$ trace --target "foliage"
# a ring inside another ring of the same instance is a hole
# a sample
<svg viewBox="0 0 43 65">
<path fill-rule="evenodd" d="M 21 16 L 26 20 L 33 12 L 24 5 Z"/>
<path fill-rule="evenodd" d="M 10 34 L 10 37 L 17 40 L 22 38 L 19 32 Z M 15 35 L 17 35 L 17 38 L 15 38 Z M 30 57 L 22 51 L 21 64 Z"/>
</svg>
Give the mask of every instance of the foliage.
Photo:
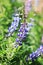
<svg viewBox="0 0 43 65">
<path fill-rule="evenodd" d="M 38 57 L 33 63 L 30 59 L 27 63 L 26 61 L 27 55 L 28 55 L 34 51 L 39 47 L 41 43 L 41 39 L 43 31 L 43 26 L 40 25 L 40 21 L 43 21 L 43 17 L 42 19 L 43 15 L 38 13 L 33 12 L 33 11 L 29 13 L 29 15 L 27 19 L 28 22 L 30 22 L 30 18 L 32 18 L 36 21 L 32 22 L 36 25 L 33 27 L 32 28 L 25 40 L 21 42 L 23 43 L 21 47 L 20 45 L 17 49 L 15 48 L 14 47 L 13 43 L 17 37 L 18 30 L 17 32 L 16 30 L 13 34 L 13 36 L 6 38 L 5 36 L 8 30 L 8 28 L 10 25 L 13 19 L 12 20 L 12 15 L 15 11 L 14 7 L 16 7 L 18 10 L 18 8 L 23 6 L 23 5 L 20 1 L 20 3 L 16 0 L 17 1 L 13 0 L 0 0 L 0 65 L 18 65 L 16 64 L 21 65 L 39 65 L 37 64 L 42 65 L 43 65 L 43 58 L 42 59 L 43 56 L 42 54 L 42 57 Z M 20 11 L 21 12 L 23 13 L 24 12 Z M 22 19 L 21 23 L 23 21 Z M 12 3 L 12 1 L 13 1 L 13 2 Z"/>
</svg>

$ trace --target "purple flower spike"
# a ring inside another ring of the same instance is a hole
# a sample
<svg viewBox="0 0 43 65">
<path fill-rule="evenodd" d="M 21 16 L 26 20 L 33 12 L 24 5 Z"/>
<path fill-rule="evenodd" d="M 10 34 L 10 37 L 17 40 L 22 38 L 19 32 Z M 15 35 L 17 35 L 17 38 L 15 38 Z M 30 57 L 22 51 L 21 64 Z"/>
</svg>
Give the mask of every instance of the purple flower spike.
<svg viewBox="0 0 43 65">
<path fill-rule="evenodd" d="M 43 55 L 43 45 L 39 45 L 41 46 L 34 52 L 28 56 L 30 59 L 31 60 L 33 60 L 40 56 L 41 56 L 41 52 Z"/>
<path fill-rule="evenodd" d="M 19 16 L 19 14 L 14 14 L 16 15 L 12 18 L 15 20 L 11 23 L 11 25 L 8 30 L 8 35 L 7 36 L 11 36 L 14 31 L 18 29 L 17 28 L 21 19 Z M 10 32 L 10 35 L 9 34 Z"/>
<path fill-rule="evenodd" d="M 34 24 L 30 23 L 24 22 L 26 23 L 21 23 L 21 25 L 17 35 L 19 40 L 18 45 L 19 43 L 19 42 L 26 38 L 27 35 L 33 25 Z"/>
</svg>

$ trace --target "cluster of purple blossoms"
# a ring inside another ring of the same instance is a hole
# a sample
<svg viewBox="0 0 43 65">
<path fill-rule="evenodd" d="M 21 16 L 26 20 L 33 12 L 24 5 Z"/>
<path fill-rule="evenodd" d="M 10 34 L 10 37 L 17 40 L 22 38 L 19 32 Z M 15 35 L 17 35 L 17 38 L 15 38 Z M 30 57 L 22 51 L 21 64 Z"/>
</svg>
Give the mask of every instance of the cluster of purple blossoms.
<svg viewBox="0 0 43 65">
<path fill-rule="evenodd" d="M 29 55 L 27 59 L 26 58 L 27 62 L 29 59 L 33 61 L 38 57 L 42 55 L 40 54 L 43 54 L 43 45 L 40 45 L 40 46 L 36 51 Z"/>
<path fill-rule="evenodd" d="M 32 23 L 28 23 L 24 22 L 25 23 L 21 23 L 21 26 L 17 35 L 19 37 L 16 39 L 16 43 L 19 43 L 19 45 L 22 45 L 22 40 L 26 38 L 26 36 L 29 32 L 31 28 L 33 25 Z"/>
<path fill-rule="evenodd" d="M 14 19 L 12 23 L 11 22 L 11 26 L 8 28 L 8 32 L 7 37 L 11 36 L 14 31 L 18 29 L 17 28 L 21 19 L 19 16 L 19 14 L 15 14 L 13 18 Z"/>
</svg>

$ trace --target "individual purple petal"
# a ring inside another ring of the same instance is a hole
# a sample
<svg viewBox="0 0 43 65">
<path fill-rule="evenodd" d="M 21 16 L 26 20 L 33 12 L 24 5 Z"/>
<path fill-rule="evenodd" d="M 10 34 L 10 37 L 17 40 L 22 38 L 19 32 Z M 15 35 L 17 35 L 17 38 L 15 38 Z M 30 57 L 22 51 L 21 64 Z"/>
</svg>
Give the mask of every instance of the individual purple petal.
<svg viewBox="0 0 43 65">
<path fill-rule="evenodd" d="M 17 37 L 16 42 L 19 42 L 19 38 L 18 39 Z"/>
<path fill-rule="evenodd" d="M 41 44 L 40 47 L 41 51 L 43 48 L 43 46 Z"/>
</svg>

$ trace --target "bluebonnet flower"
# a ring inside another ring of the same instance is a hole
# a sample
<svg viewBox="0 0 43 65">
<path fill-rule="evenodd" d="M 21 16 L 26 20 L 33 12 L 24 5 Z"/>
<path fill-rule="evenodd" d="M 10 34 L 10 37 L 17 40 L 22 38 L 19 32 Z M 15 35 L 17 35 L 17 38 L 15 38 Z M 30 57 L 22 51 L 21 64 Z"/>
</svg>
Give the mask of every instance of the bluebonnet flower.
<svg viewBox="0 0 43 65">
<path fill-rule="evenodd" d="M 16 39 L 16 43 L 19 43 L 19 45 L 22 45 L 22 41 L 25 37 L 26 39 L 26 36 L 30 30 L 33 25 L 34 24 L 30 23 L 24 22 L 26 23 L 21 23 L 21 25 L 17 35 L 19 37 Z"/>
<path fill-rule="evenodd" d="M 40 45 L 40 46 L 36 51 L 29 55 L 27 59 L 26 59 L 28 62 L 28 58 L 33 61 L 35 60 L 33 59 L 35 59 L 40 56 L 41 56 L 41 52 L 43 55 L 43 45 Z"/>
<path fill-rule="evenodd" d="M 11 36 L 14 31 L 18 29 L 17 28 L 21 19 L 19 16 L 19 14 L 15 14 L 13 18 L 15 20 L 10 24 L 12 25 L 8 28 L 8 32 L 7 37 Z"/>
<path fill-rule="evenodd" d="M 23 38 L 24 39 L 25 39 L 27 35 L 28 35 L 30 30 L 31 30 L 31 27 L 35 26 L 33 25 L 35 24 L 31 23 L 23 22 L 25 23 L 21 23 L 20 29 L 18 31 L 17 37 L 18 36 L 16 39 L 16 44 L 14 41 L 14 47 L 19 48 L 17 47 L 22 45 Z"/>
</svg>

